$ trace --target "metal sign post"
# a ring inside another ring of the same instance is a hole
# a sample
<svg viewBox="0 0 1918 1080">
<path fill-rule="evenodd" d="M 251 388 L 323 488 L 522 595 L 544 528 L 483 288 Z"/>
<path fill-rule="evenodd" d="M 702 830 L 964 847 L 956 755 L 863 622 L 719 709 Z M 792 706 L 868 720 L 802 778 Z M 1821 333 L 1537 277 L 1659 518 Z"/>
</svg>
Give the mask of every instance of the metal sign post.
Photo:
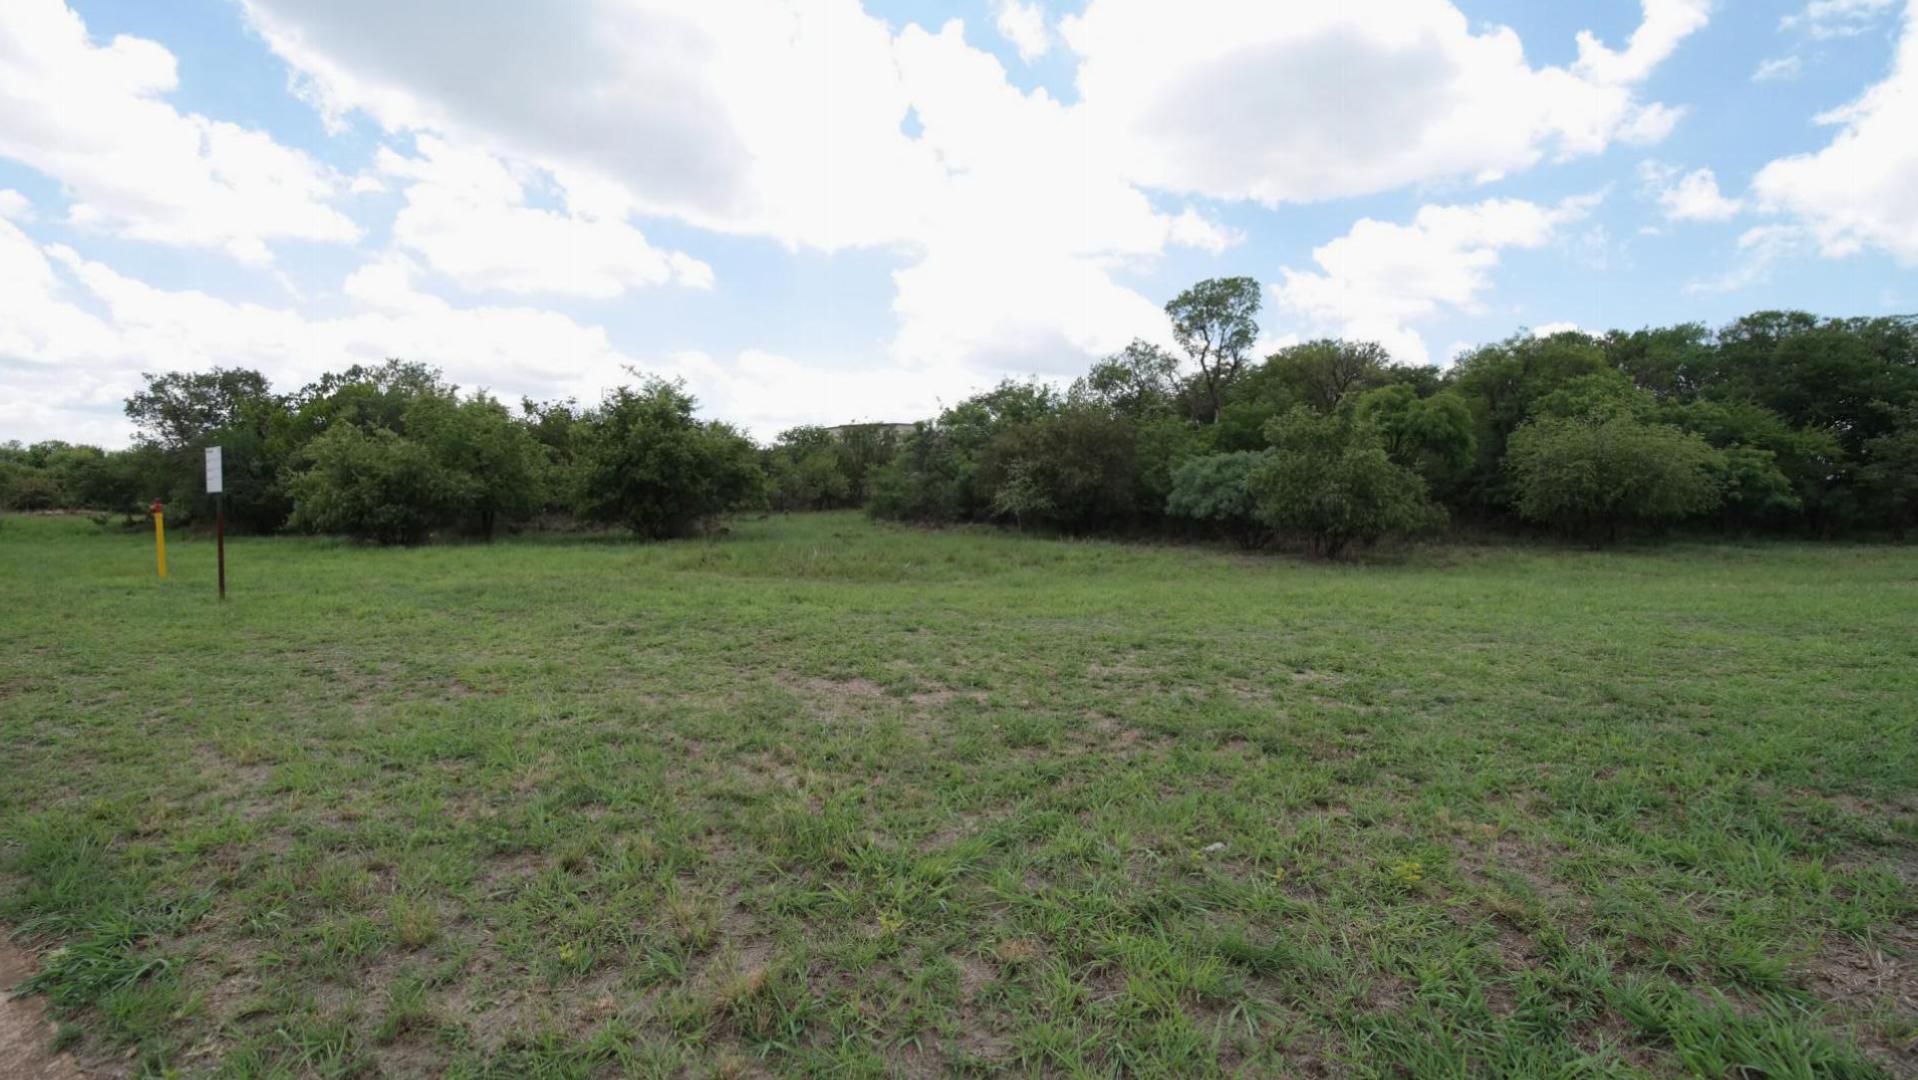
<svg viewBox="0 0 1918 1080">
<path fill-rule="evenodd" d="M 219 599 L 226 599 L 226 585 L 224 547 L 224 507 L 222 447 L 215 446 L 206 448 L 205 460 L 207 492 L 216 497 L 216 537 Z"/>
</svg>

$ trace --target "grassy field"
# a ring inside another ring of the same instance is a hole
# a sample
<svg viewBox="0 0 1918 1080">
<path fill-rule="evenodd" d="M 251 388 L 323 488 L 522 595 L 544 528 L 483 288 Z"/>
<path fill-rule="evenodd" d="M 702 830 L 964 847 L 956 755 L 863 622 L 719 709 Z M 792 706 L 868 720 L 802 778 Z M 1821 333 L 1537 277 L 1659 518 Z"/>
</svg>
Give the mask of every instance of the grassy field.
<svg viewBox="0 0 1918 1080">
<path fill-rule="evenodd" d="M 173 581 L 152 580 L 149 539 L 55 517 L 0 524 L 0 926 L 43 952 L 37 981 L 79 1058 L 120 1069 L 240 1075 L 922 1075 L 995 1071 L 1065 1075 L 1876 1076 L 1918 1075 L 1918 549 L 1764 544 L 1616 552 L 1470 547 L 1339 566 L 1211 551 L 880 527 L 850 514 L 736 522 L 726 539 L 653 545 L 589 538 L 383 551 L 302 538 L 231 542 L 231 601 L 215 603 L 210 543 L 175 539 Z"/>
</svg>

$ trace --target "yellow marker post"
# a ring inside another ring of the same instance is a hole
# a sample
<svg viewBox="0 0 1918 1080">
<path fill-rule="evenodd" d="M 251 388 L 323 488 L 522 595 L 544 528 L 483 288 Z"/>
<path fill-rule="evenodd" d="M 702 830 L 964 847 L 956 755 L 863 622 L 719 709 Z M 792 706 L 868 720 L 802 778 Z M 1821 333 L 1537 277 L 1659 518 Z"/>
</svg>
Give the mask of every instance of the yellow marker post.
<svg viewBox="0 0 1918 1080">
<path fill-rule="evenodd" d="M 166 546 L 165 542 L 163 504 L 156 500 L 150 507 L 155 526 L 157 571 L 159 579 L 165 580 L 167 576 Z"/>
</svg>

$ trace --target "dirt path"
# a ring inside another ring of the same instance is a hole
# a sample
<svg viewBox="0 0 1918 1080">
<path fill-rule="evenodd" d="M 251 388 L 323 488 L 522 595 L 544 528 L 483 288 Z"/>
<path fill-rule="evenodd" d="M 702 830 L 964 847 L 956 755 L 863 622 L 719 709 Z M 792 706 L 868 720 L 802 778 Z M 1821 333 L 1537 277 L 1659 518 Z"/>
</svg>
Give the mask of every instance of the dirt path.
<svg viewBox="0 0 1918 1080">
<path fill-rule="evenodd" d="M 12 998 L 11 991 L 34 972 L 33 964 L 28 955 L 9 944 L 4 935 L 0 933 L 0 1080 L 83 1080 L 84 1075 L 68 1055 L 52 1053 L 50 1049 L 53 1026 L 48 1022 L 38 998 Z"/>
</svg>

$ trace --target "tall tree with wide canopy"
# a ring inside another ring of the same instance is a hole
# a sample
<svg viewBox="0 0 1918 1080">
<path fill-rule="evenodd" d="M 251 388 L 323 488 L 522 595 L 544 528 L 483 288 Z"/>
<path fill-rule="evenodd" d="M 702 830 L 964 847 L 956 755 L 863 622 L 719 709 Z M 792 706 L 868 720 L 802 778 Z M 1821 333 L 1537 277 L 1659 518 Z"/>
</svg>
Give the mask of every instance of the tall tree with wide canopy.
<svg viewBox="0 0 1918 1080">
<path fill-rule="evenodd" d="M 1224 390 L 1238 377 L 1258 333 L 1256 318 L 1261 306 L 1261 290 L 1257 280 L 1248 276 L 1204 280 L 1182 292 L 1166 305 L 1176 343 L 1199 365 L 1207 421 L 1215 421 L 1223 404 Z"/>
</svg>

